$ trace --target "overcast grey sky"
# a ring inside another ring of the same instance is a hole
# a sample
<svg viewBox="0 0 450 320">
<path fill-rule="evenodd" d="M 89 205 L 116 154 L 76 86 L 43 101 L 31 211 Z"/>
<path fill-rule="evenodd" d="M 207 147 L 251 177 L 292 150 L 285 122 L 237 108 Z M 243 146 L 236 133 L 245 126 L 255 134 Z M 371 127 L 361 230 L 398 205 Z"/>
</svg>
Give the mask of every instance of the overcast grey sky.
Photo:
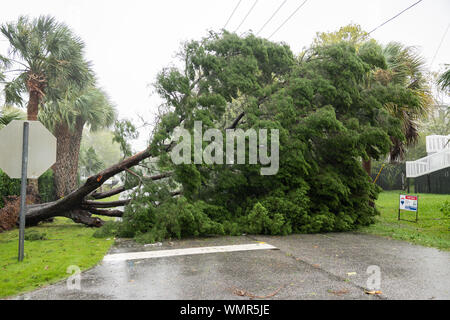
<svg viewBox="0 0 450 320">
<path fill-rule="evenodd" d="M 117 107 L 120 118 L 135 118 L 137 113 L 149 119 L 156 110 L 159 99 L 152 95 L 150 84 L 154 82 L 156 74 L 164 67 L 175 61 L 175 55 L 183 41 L 202 38 L 210 29 L 218 31 L 223 28 L 239 0 L 192 0 L 188 1 L 174 0 L 155 1 L 131 0 L 124 1 L 106 0 L 15 0 L 3 3 L 0 13 L 0 23 L 16 20 L 19 15 L 38 16 L 44 14 L 50 14 L 69 25 L 85 42 L 87 59 L 92 61 L 100 85 L 110 96 Z M 418 0 L 309 0 L 270 40 L 288 42 L 295 54 L 311 43 L 317 32 L 334 31 L 350 23 L 360 24 L 366 31 L 372 30 Z M 432 70 L 441 70 L 444 63 L 450 63 L 450 31 L 443 37 L 450 22 L 450 0 L 423 0 L 423 1 L 371 34 L 374 38 L 382 43 L 397 41 L 407 45 L 417 46 Z M 259 0 L 253 10 L 237 32 L 241 33 L 250 30 L 257 32 L 284 0 Z M 269 37 L 304 0 L 288 0 L 283 7 L 258 36 Z M 226 29 L 234 32 L 256 0 L 242 0 Z M 145 133 L 134 147 L 139 150 L 144 147 Z M 5 53 L 6 42 L 0 40 L 0 52 Z M 437 51 L 434 64 L 430 65 Z"/>
</svg>

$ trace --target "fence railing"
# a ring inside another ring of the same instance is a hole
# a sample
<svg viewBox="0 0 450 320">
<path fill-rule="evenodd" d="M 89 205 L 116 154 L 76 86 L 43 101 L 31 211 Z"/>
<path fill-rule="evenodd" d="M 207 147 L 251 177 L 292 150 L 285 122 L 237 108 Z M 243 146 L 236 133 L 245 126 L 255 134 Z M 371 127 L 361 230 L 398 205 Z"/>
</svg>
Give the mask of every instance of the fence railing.
<svg viewBox="0 0 450 320">
<path fill-rule="evenodd" d="M 413 178 L 421 176 L 436 171 L 449 167 L 450 167 L 450 149 L 445 149 L 445 150 L 417 160 L 415 161 L 406 161 L 406 176 L 409 178 Z"/>
<path fill-rule="evenodd" d="M 434 153 L 439 152 L 445 149 L 449 149 L 450 151 L 450 135 L 446 136 L 440 135 L 431 135 L 426 137 L 426 147 L 427 153 Z"/>
</svg>

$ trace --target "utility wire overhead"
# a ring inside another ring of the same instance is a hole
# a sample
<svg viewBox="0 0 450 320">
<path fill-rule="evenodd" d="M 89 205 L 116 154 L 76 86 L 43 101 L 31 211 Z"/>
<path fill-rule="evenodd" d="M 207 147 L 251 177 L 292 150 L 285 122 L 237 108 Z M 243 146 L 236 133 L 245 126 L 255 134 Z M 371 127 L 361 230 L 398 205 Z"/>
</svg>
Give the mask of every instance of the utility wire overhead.
<svg viewBox="0 0 450 320">
<path fill-rule="evenodd" d="M 239 25 L 235 30 L 234 32 L 238 32 L 237 31 L 242 25 L 245 21 L 249 15 L 253 10 L 259 0 L 255 0 L 254 4 L 253 5 L 247 13 L 246 15 Z"/>
<path fill-rule="evenodd" d="M 264 24 L 256 34 L 256 35 L 260 35 L 259 34 L 273 18 L 284 5 L 287 1 L 288 0 L 284 0 L 284 2 L 282 2 L 282 3 L 276 10 L 272 15 Z"/>
<path fill-rule="evenodd" d="M 283 27 L 297 12 L 299 9 L 303 7 L 303 5 L 308 1 L 306 0 L 298 7 L 297 7 L 295 11 L 280 25 L 267 39 L 269 39 Z"/>
<path fill-rule="evenodd" d="M 423 1 L 424 0 L 420 0 L 405 9 L 391 18 L 386 21 L 368 33 L 368 35 L 369 35 L 376 30 L 386 24 L 399 16 L 406 11 Z"/>
<path fill-rule="evenodd" d="M 224 30 L 228 24 L 236 11 L 242 1 L 243 0 L 239 0 L 236 6 L 232 12 L 226 23 L 223 28 Z"/>
<path fill-rule="evenodd" d="M 438 53 L 445 38 L 450 27 L 450 23 L 449 23 L 443 36 L 435 53 L 433 57 L 430 65 L 430 70 L 432 66 Z"/>
</svg>

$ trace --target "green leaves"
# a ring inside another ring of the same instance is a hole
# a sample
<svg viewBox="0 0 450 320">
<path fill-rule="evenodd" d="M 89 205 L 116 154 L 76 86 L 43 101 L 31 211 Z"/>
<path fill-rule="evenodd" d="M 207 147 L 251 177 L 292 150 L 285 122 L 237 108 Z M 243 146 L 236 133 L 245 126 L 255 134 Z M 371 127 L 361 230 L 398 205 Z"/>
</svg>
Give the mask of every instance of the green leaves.
<svg viewBox="0 0 450 320">
<path fill-rule="evenodd" d="M 127 217 L 147 222 L 133 234 L 143 241 L 202 234 L 206 232 L 284 234 L 295 232 L 322 232 L 352 230 L 358 226 L 372 223 L 377 212 L 368 203 L 377 197 L 379 189 L 372 183 L 361 165 L 361 159 L 380 158 L 390 152 L 394 141 L 403 142 L 406 138 L 399 115 L 420 103 L 413 89 L 391 80 L 392 73 L 382 47 L 374 41 L 366 41 L 367 35 L 359 29 L 346 28 L 329 38 L 325 36 L 299 59 L 295 60 L 289 47 L 250 35 L 243 37 L 228 32 L 212 33 L 200 41 L 186 43 L 181 54 L 183 69 L 167 68 L 160 73 L 155 87 L 165 102 L 166 112 L 162 115 L 153 136 L 152 149 L 170 141 L 176 128 L 180 125 L 191 132 L 195 121 L 202 121 L 203 129 L 216 128 L 225 135 L 225 130 L 232 124 L 240 129 L 278 129 L 280 134 L 280 164 L 278 174 L 271 176 L 260 176 L 259 165 L 243 164 L 207 164 L 173 165 L 163 148 L 158 148 L 161 169 L 174 170 L 173 185 L 163 182 L 146 185 L 149 195 L 135 198 L 136 207 L 128 210 Z M 166 191 L 175 188 L 184 190 L 183 197 L 176 199 L 169 198 Z"/>
</svg>

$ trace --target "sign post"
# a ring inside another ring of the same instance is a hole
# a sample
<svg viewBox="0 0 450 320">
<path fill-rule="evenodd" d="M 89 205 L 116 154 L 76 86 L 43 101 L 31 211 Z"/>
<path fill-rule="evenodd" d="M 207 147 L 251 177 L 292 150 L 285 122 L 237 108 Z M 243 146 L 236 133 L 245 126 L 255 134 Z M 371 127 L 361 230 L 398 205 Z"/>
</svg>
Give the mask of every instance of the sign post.
<svg viewBox="0 0 450 320">
<path fill-rule="evenodd" d="M 416 219 L 415 221 L 417 224 L 418 220 L 418 196 L 406 195 L 400 195 L 399 207 L 398 212 L 398 220 L 402 220 L 400 214 L 401 214 L 401 210 L 408 211 L 416 212 Z M 404 221 L 408 221 L 410 220 L 406 220 Z"/>
<path fill-rule="evenodd" d="M 28 157 L 29 123 L 24 121 L 23 126 L 23 135 L 22 156 L 21 189 L 20 215 L 19 232 L 19 249 L 18 260 L 23 262 L 24 254 L 24 243 L 25 227 L 26 205 L 26 196 L 27 174 Z"/>
<path fill-rule="evenodd" d="M 18 260 L 23 262 L 24 256 L 24 242 L 26 218 L 26 195 L 27 179 L 38 179 L 56 160 L 56 146 L 57 140 L 39 121 L 17 120 L 13 120 L 5 127 L 0 132 L 0 163 L 0 169 L 13 179 L 21 179 L 21 195 L 19 221 L 19 245 Z"/>
</svg>

